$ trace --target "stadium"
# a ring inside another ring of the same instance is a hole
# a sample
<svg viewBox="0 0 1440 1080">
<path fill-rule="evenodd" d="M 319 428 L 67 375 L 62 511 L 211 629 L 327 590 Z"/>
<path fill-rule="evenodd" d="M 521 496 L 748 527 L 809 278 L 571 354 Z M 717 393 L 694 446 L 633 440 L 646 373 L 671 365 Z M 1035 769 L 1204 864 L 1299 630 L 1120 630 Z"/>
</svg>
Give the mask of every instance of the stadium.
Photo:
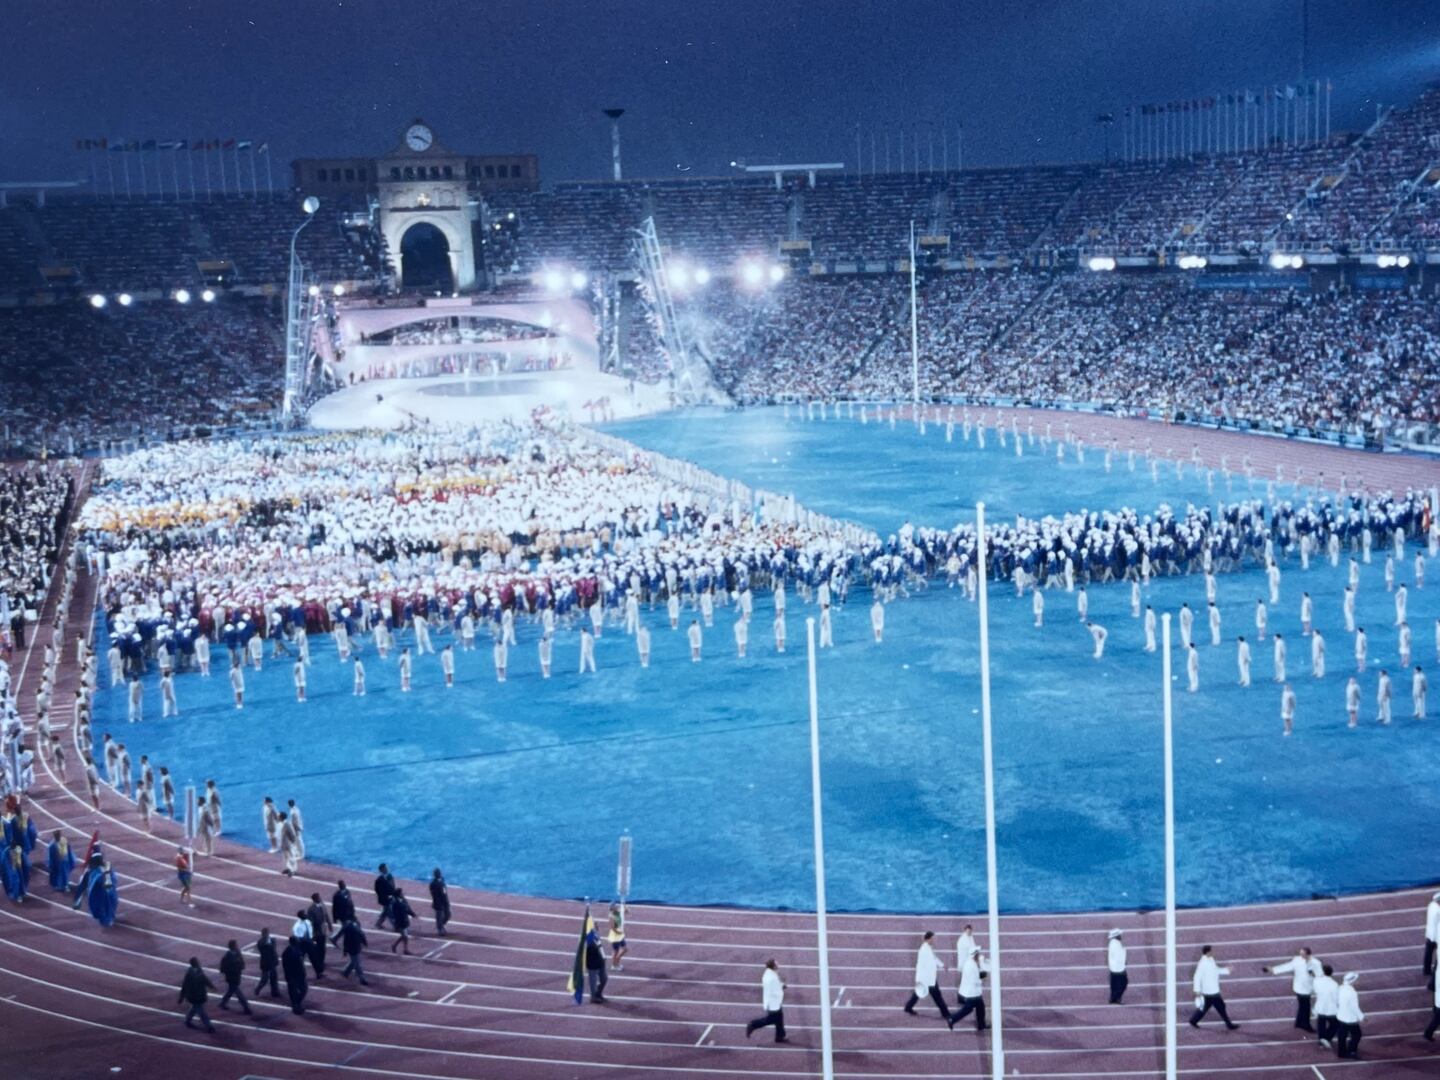
<svg viewBox="0 0 1440 1080">
<path fill-rule="evenodd" d="M 1344 18 L 1314 39 L 1305 2 L 1300 75 L 1276 59 L 1274 85 L 1119 104 L 1055 162 L 974 150 L 983 120 L 842 124 L 823 155 L 776 117 L 778 151 L 647 176 L 627 165 L 680 155 L 678 100 L 657 150 L 637 107 L 590 109 L 588 175 L 481 138 L 453 109 L 321 134 L 316 118 L 275 116 L 276 137 L 81 136 L 51 173 L 0 179 L 0 780 L 3 797 L 0 1022 L 13 1076 L 546 1078 L 599 1077 L 1422 1077 L 1438 1073 L 1440 874 L 1427 838 L 1440 807 L 1427 689 L 1440 657 L 1440 90 L 1431 62 L 1404 69 L 1404 99 L 1376 107 L 1307 67 L 1307 41 L 1343 53 Z"/>
</svg>

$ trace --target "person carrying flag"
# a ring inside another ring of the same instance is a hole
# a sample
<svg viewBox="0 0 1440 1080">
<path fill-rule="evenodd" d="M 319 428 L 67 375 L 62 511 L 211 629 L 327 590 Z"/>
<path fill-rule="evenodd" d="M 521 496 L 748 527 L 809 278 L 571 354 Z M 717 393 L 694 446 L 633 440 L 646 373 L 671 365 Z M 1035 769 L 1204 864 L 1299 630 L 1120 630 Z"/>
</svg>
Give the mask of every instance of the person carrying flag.
<svg viewBox="0 0 1440 1080">
<path fill-rule="evenodd" d="M 606 963 L 590 908 L 587 904 L 570 977 L 567 986 L 577 1005 L 583 1003 L 585 985 L 588 978 L 592 1005 L 605 1003 L 604 989 L 608 982 Z"/>
</svg>

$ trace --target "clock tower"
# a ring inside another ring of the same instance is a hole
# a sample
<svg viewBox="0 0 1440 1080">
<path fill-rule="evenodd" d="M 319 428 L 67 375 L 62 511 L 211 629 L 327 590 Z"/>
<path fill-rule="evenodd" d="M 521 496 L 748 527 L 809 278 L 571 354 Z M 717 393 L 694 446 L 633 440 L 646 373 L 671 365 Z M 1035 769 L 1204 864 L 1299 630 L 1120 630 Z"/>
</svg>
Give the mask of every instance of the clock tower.
<svg viewBox="0 0 1440 1080">
<path fill-rule="evenodd" d="M 473 216 L 467 192 L 466 157 L 450 151 L 437 140 L 432 129 L 419 118 L 406 127 L 396 147 L 376 162 L 380 225 L 401 282 L 415 284 L 421 243 L 431 255 L 443 244 L 454 291 L 473 289 L 476 276 L 472 224 Z M 408 257 L 413 266 L 405 266 Z"/>
</svg>

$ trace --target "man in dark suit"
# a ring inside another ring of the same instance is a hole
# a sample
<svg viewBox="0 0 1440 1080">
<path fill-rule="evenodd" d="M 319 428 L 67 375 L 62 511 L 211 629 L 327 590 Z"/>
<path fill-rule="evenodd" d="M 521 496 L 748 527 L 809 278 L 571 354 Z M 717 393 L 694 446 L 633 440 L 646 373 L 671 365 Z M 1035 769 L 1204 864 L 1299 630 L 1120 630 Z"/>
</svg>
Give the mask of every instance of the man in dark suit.
<svg viewBox="0 0 1440 1080">
<path fill-rule="evenodd" d="M 256 948 L 260 971 L 260 978 L 253 995 L 258 997 L 268 983 L 272 998 L 279 998 L 277 970 L 279 966 L 277 945 L 266 927 L 261 932 Z"/>
<path fill-rule="evenodd" d="M 292 936 L 280 959 L 293 1013 L 303 1016 L 304 1010 L 303 1002 L 308 990 L 305 962 L 307 954 L 302 942 Z"/>
<path fill-rule="evenodd" d="M 379 872 L 374 883 L 374 893 L 381 912 L 376 924 L 376 928 L 381 928 L 389 917 L 389 906 L 395 892 L 395 884 L 393 876 L 388 869 L 387 864 L 381 863 L 378 868 Z"/>
</svg>

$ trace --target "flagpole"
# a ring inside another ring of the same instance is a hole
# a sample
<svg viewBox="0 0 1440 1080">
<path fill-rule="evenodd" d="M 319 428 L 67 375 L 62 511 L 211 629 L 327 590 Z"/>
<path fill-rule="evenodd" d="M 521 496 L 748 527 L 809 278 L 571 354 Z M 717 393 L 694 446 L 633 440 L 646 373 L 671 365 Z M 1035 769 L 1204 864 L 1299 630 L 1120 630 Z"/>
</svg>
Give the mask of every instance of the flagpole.
<svg viewBox="0 0 1440 1080">
<path fill-rule="evenodd" d="M 992 1022 L 992 1080 L 1005 1080 L 1003 1041 L 1002 980 L 1000 952 L 992 726 L 988 622 L 987 557 L 984 502 L 976 503 L 976 513 L 981 699 L 985 816 L 986 820 L 987 930 L 990 950 Z"/>
<path fill-rule="evenodd" d="M 196 791 L 194 785 L 187 785 L 185 789 L 185 803 L 184 836 L 188 842 L 187 846 L 193 848 L 193 844 L 197 831 L 197 820 Z"/>
<path fill-rule="evenodd" d="M 1165 1055 L 1166 1080 L 1176 1080 L 1178 1048 L 1177 1029 L 1177 956 L 1174 803 L 1171 626 L 1171 614 L 1167 612 L 1162 615 L 1163 739 L 1165 890 Z"/>
<path fill-rule="evenodd" d="M 916 250 L 914 224 L 913 218 L 910 223 L 910 251 L 909 255 L 910 269 L 912 372 L 912 406 L 918 411 L 919 396 L 918 391 L 918 320 L 916 262 Z"/>
<path fill-rule="evenodd" d="M 252 145 L 249 151 L 252 182 L 252 195 L 258 200 L 258 182 L 256 173 L 255 152 Z"/>
<path fill-rule="evenodd" d="M 187 163 L 192 203 L 197 202 L 196 181 L 194 166 L 193 148 L 191 148 L 187 141 Z"/>
<path fill-rule="evenodd" d="M 271 169 L 270 154 L 267 146 L 264 152 L 266 166 L 267 188 L 267 195 L 273 195 L 273 183 Z"/>
<path fill-rule="evenodd" d="M 207 198 L 207 202 L 211 201 L 211 197 L 213 191 L 208 159 L 208 148 L 205 140 L 201 140 L 201 146 L 202 160 Z"/>
<path fill-rule="evenodd" d="M 825 886 L 822 797 L 820 759 L 815 633 L 815 619 L 811 616 L 806 618 L 812 803 L 812 824 L 814 852 L 821 1031 L 822 1069 L 823 1080 L 834 1080 L 833 1041 L 828 954 L 827 904 Z"/>
</svg>

